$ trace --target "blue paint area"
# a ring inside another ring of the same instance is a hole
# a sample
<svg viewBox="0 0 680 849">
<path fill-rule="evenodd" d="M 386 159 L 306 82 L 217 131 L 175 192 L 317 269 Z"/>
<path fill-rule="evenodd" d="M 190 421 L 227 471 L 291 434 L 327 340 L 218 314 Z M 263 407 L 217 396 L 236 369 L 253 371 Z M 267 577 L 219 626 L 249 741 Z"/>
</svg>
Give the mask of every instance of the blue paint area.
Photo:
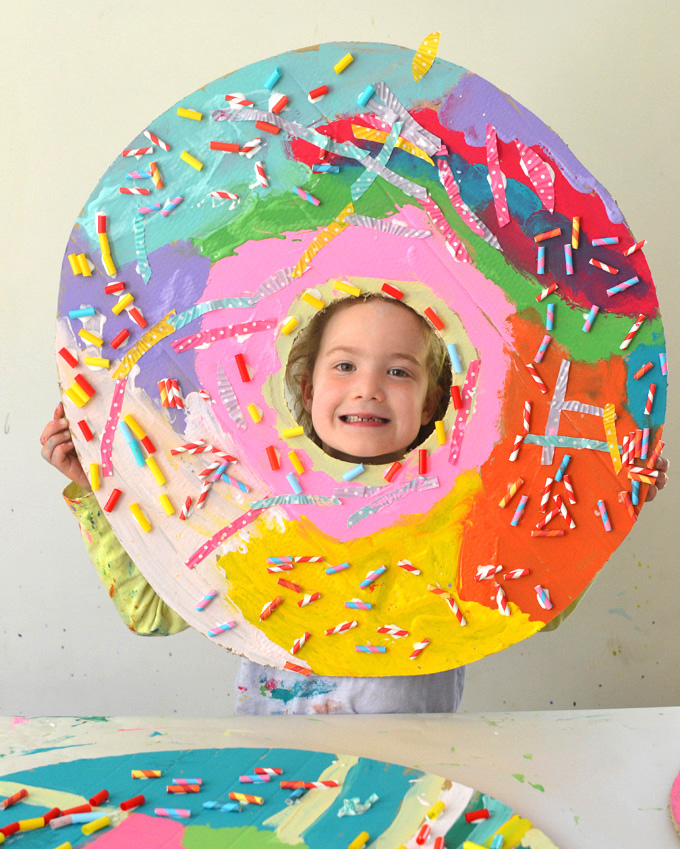
<svg viewBox="0 0 680 849">
<path fill-rule="evenodd" d="M 313 781 L 337 759 L 333 754 L 288 750 L 254 749 L 213 749 L 163 752 L 151 751 L 116 757 L 86 759 L 17 772 L 1 777 L 5 780 L 82 795 L 86 800 L 105 787 L 111 794 L 106 806 L 117 808 L 120 802 L 143 792 L 147 801 L 138 811 L 152 816 L 154 807 L 190 808 L 192 819 L 182 821 L 186 825 L 226 829 L 232 826 L 255 826 L 260 829 L 273 830 L 262 823 L 286 807 L 285 800 L 291 792 L 280 788 L 279 778 L 259 785 L 241 785 L 237 777 L 243 774 L 253 774 L 256 766 L 280 767 L 284 769 L 283 779 Z M 70 841 L 74 847 L 84 845 L 92 839 L 83 837 L 79 824 L 59 829 L 58 838 L 46 841 L 46 832 L 34 831 L 23 833 L 19 840 L 22 849 L 42 849 L 46 846 Z M 215 800 L 227 803 L 229 791 L 251 793 L 265 798 L 264 805 L 249 804 L 240 814 L 231 815 L 203 809 L 202 801 Z M 203 791 L 198 794 L 170 796 L 165 792 L 171 778 L 198 777 L 203 779 Z M 18 819 L 39 816 L 46 809 L 23 802 L 5 811 L 0 811 L 0 828 Z M 135 780 L 131 778 L 131 769 L 161 769 L 161 779 Z M 391 801 L 387 797 L 383 804 L 395 812 L 403 795 L 390 788 Z M 328 836 L 320 832 L 310 845 L 311 849 L 328 849 Z M 356 786 L 368 787 L 373 779 Z M 365 761 L 366 769 L 374 763 Z"/>
<path fill-rule="evenodd" d="M 632 350 L 627 359 L 628 370 L 627 381 L 628 409 L 639 427 L 658 427 L 664 421 L 667 398 L 667 376 L 662 376 L 659 357 L 659 353 L 667 351 L 662 340 L 657 344 L 639 344 Z M 653 382 L 656 386 L 656 392 L 651 416 L 645 416 L 644 411 L 649 387 Z M 634 374 L 648 361 L 653 363 L 653 368 L 638 380 L 634 380 Z M 645 329 L 644 324 L 640 332 Z M 649 446 L 652 451 L 653 445 Z"/>
</svg>

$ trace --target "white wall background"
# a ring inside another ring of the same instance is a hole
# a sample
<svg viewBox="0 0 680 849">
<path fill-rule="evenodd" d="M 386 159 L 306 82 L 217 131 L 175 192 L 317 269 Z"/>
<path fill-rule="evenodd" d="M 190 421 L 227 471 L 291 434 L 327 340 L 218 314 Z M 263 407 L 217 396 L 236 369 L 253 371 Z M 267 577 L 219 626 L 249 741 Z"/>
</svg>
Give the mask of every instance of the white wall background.
<svg viewBox="0 0 680 849">
<path fill-rule="evenodd" d="M 74 218 L 104 170 L 134 134 L 181 97 L 241 65 L 297 47 L 332 40 L 385 41 L 416 48 L 427 32 L 442 30 L 440 55 L 480 74 L 502 88 L 554 128 L 618 200 L 637 238 L 648 237 L 647 256 L 658 288 L 668 341 L 671 375 L 678 350 L 680 311 L 674 294 L 678 249 L 680 4 L 661 0 L 578 0 L 545 3 L 505 0 L 430 0 L 342 0 L 335 4 L 290 0 L 277 4 L 226 3 L 222 0 L 86 0 L 27 0 L 4 5 L 0 49 L 2 89 L 0 230 L 5 269 L 0 298 L 0 714 L 230 714 L 235 660 L 194 631 L 166 639 L 139 638 L 125 630 L 83 551 L 76 523 L 61 500 L 61 477 L 40 458 L 38 438 L 58 399 L 53 342 L 60 263 Z M 555 634 L 542 634 L 469 668 L 464 711 L 680 704 L 680 677 L 675 663 L 680 632 L 677 517 L 680 498 L 677 481 L 645 513 L 574 614 Z M 671 463 L 678 453 L 678 397 L 671 391 L 666 438 Z"/>
</svg>

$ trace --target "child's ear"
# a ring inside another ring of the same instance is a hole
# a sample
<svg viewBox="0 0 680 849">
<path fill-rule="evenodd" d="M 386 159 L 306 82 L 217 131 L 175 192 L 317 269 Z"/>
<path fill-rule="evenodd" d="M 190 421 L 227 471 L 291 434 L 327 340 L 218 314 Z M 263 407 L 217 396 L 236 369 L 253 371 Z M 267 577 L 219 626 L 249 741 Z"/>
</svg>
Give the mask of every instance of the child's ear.
<svg viewBox="0 0 680 849">
<path fill-rule="evenodd" d="M 429 393 L 427 398 L 425 400 L 421 418 L 421 426 L 429 424 L 433 417 L 438 407 L 443 391 L 441 386 L 437 386 L 433 392 Z"/>
<path fill-rule="evenodd" d="M 313 395 L 313 388 L 311 379 L 308 374 L 304 374 L 301 378 L 300 382 L 302 402 L 304 409 L 311 414 Z"/>
</svg>

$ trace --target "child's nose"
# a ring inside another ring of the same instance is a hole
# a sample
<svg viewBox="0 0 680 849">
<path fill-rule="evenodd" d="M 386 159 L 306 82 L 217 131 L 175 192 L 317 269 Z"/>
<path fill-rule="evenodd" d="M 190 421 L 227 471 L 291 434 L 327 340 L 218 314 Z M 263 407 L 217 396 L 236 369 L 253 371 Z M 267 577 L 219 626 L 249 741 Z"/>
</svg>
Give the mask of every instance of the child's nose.
<svg viewBox="0 0 680 849">
<path fill-rule="evenodd" d="M 357 377 L 355 384 L 355 393 L 357 398 L 382 401 L 385 396 L 383 382 L 380 374 L 369 372 L 365 372 Z"/>
</svg>

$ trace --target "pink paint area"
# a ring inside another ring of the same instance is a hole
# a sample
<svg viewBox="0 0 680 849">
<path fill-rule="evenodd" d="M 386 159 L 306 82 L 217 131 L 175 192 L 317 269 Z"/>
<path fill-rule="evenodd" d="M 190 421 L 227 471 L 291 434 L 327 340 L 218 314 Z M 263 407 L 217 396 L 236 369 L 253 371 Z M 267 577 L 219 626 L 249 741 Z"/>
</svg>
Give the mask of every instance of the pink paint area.
<svg viewBox="0 0 680 849">
<path fill-rule="evenodd" d="M 121 849 L 121 847 L 143 847 L 143 849 L 182 849 L 182 841 L 184 834 L 185 826 L 171 819 L 151 816 L 136 813 L 129 816 L 114 829 L 103 832 L 87 845 L 99 849 Z"/>
<path fill-rule="evenodd" d="M 670 800 L 670 807 L 673 820 L 679 830 L 680 828 L 680 774 L 678 774 L 672 786 Z"/>
<path fill-rule="evenodd" d="M 301 315 L 299 297 L 306 289 L 318 289 L 332 279 L 362 277 L 414 283 L 415 289 L 441 299 L 458 315 L 481 362 L 473 415 L 466 428 L 457 464 L 448 463 L 448 444 L 437 449 L 434 442 L 428 462 L 428 475 L 438 478 L 439 488 L 412 493 L 348 529 L 347 518 L 368 503 L 362 498 L 344 498 L 341 506 L 294 505 L 283 508 L 292 519 L 303 514 L 320 529 L 343 541 L 376 532 L 402 516 L 428 512 L 437 501 L 454 486 L 457 474 L 486 462 L 499 436 L 500 402 L 512 351 L 509 320 L 514 310 L 502 290 L 469 263 L 456 262 L 447 250 L 444 238 L 436 231 L 430 239 L 414 239 L 378 232 L 365 227 L 349 226 L 317 252 L 304 274 L 277 292 L 261 300 L 254 308 L 215 311 L 203 317 L 202 331 L 240 322 L 275 318 L 280 323 L 289 315 Z M 307 470 L 300 478 L 304 493 L 331 496 L 334 488 L 345 485 L 339 474 L 336 481 L 325 472 L 311 470 L 312 463 L 305 450 L 306 439 L 283 441 L 278 434 L 279 419 L 266 403 L 262 390 L 266 380 L 283 381 L 282 368 L 275 346 L 279 330 L 249 335 L 241 344 L 235 339 L 222 340 L 196 353 L 196 373 L 212 398 L 218 398 L 217 365 L 221 364 L 233 387 L 246 420 L 247 430 L 238 429 L 219 402 L 214 408 L 234 450 L 248 472 L 247 480 L 259 482 L 267 496 L 291 493 L 285 474 L 291 470 L 286 454 L 294 447 Z M 247 243 L 235 255 L 214 264 L 201 300 L 243 296 L 255 291 L 266 278 L 283 268 L 294 267 L 316 234 L 286 233 L 285 238 Z M 407 205 L 396 217 L 414 228 L 429 229 L 429 220 L 423 211 Z M 401 487 L 417 474 L 417 455 L 415 451 L 404 460 L 404 469 L 384 492 Z M 265 448 L 275 444 L 285 461 L 279 471 L 270 470 Z M 243 354 L 252 379 L 244 383 L 233 355 Z M 256 404 L 263 413 L 262 422 L 254 425 L 247 411 L 248 404 Z M 330 299 L 329 289 L 323 290 L 324 297 Z M 445 332 L 447 342 L 455 339 Z"/>
<path fill-rule="evenodd" d="M 28 724 L 29 720 L 28 717 L 22 716 L 17 716 L 12 719 L 12 726 L 16 726 Z"/>
</svg>

